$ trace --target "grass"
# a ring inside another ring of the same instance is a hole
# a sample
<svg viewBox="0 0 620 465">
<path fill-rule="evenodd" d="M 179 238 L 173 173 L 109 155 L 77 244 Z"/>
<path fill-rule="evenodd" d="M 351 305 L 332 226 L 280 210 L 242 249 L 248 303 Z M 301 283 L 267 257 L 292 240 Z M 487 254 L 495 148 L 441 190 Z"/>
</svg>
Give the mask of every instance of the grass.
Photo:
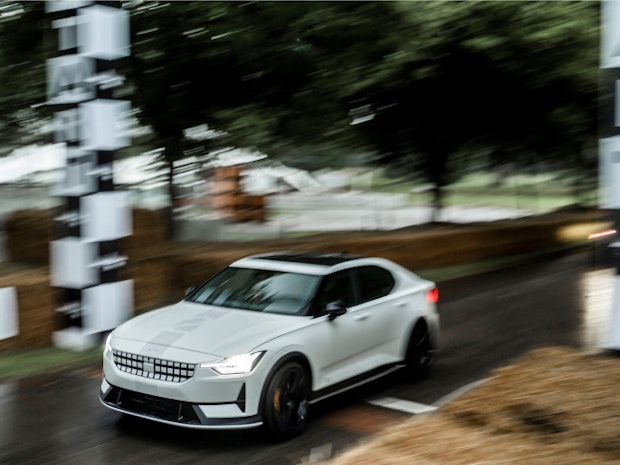
<svg viewBox="0 0 620 465">
<path fill-rule="evenodd" d="M 457 182 L 444 187 L 444 206 L 478 207 L 482 206 L 521 209 L 529 210 L 535 212 L 544 212 L 579 203 L 584 203 L 588 205 L 597 205 L 596 189 L 591 189 L 586 198 L 577 199 L 569 177 L 563 173 L 544 173 L 532 175 L 519 174 L 507 177 L 501 186 L 494 186 L 495 174 L 482 172 L 465 176 Z M 430 204 L 432 200 L 432 193 L 422 185 L 413 182 L 382 178 L 378 178 L 372 189 L 379 192 L 394 193 L 408 193 L 412 204 Z"/>
<path fill-rule="evenodd" d="M 472 189 L 454 187 L 447 189 L 445 202 L 447 206 L 478 207 L 497 207 L 522 210 L 527 210 L 538 213 L 550 211 L 573 204 L 577 201 L 573 195 L 565 194 L 550 194 L 542 192 L 531 191 L 527 192 L 510 191 L 505 189 L 490 189 L 486 192 L 482 192 Z"/>
<path fill-rule="evenodd" d="M 44 348 L 20 349 L 11 349 L 0 351 L 0 382 L 7 382 L 22 378 L 43 374 L 53 373 L 100 364 L 102 356 L 102 349 L 98 347 L 82 351 L 73 351 L 61 349 L 53 347 L 46 347 Z"/>
</svg>

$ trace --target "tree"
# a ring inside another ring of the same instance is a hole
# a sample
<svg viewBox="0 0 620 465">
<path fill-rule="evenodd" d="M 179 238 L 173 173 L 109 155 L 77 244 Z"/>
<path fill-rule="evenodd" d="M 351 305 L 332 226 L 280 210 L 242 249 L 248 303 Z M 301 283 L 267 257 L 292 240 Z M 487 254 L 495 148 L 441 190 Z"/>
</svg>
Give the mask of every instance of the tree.
<svg viewBox="0 0 620 465">
<path fill-rule="evenodd" d="M 41 142 L 42 136 L 37 130 L 49 119 L 49 111 L 44 107 L 46 87 L 46 60 L 51 54 L 52 41 L 43 40 L 49 31 L 48 20 L 45 14 L 43 2 L 19 2 L 5 1 L 0 4 L 0 83 L 0 136 L 3 148 L 8 149 L 3 155 L 8 153 L 19 144 Z"/>
<path fill-rule="evenodd" d="M 585 2 L 246 2 L 154 2 L 134 1 L 124 3 L 131 14 L 132 54 L 117 69 L 129 79 L 127 87 L 118 91 L 129 94 L 140 121 L 154 130 L 153 145 L 164 148 L 164 157 L 170 168 L 170 194 L 173 199 L 173 161 L 181 157 L 192 143 L 184 138 L 184 129 L 205 123 L 227 135 L 216 141 L 205 141 L 207 152 L 215 143 L 256 148 L 272 154 L 294 154 L 306 149 L 325 160 L 350 151 L 378 152 L 377 163 L 399 164 L 422 174 L 435 185 L 435 206 L 441 208 L 443 187 L 455 177 L 447 170 L 451 159 L 463 146 L 491 149 L 501 159 L 505 154 L 538 153 L 560 158 L 595 139 L 598 56 L 598 4 Z M 15 109 L 44 101 L 44 52 L 49 45 L 40 31 L 46 27 L 41 4 L 24 2 L 22 12 L 3 23 L 0 15 L 0 63 L 17 63 L 23 73 L 1 72 L 13 85 L 0 91 L 0 114 L 8 121 Z"/>
<path fill-rule="evenodd" d="M 397 30 L 403 39 L 400 51 L 381 60 L 369 61 L 364 81 L 351 88 L 350 100 L 363 102 L 372 118 L 362 125 L 361 134 L 380 149 L 385 161 L 412 159 L 435 185 L 434 205 L 440 209 L 442 188 L 448 181 L 446 170 L 448 160 L 459 146 L 473 143 L 480 146 L 495 147 L 497 153 L 533 151 L 547 155 L 565 156 L 568 147 L 572 150 L 596 138 L 596 117 L 598 17 L 598 4 L 580 2 L 407 2 L 393 4 L 407 20 L 403 22 L 410 32 Z"/>
<path fill-rule="evenodd" d="M 137 3 L 131 11 L 132 57 L 127 63 L 125 72 L 133 88 L 132 102 L 142 123 L 151 127 L 156 135 L 156 142 L 164 147 L 164 156 L 170 168 L 170 198 L 174 200 L 173 185 L 173 162 L 183 156 L 185 144 L 183 130 L 204 123 L 228 134 L 220 143 L 259 148 L 273 147 L 278 136 L 285 133 L 299 135 L 300 127 L 283 115 L 288 104 L 304 98 L 302 92 L 313 70 L 312 64 L 294 35 L 288 34 L 287 25 L 309 6 L 297 4 L 277 4 L 273 4 L 224 2 L 150 3 Z"/>
</svg>

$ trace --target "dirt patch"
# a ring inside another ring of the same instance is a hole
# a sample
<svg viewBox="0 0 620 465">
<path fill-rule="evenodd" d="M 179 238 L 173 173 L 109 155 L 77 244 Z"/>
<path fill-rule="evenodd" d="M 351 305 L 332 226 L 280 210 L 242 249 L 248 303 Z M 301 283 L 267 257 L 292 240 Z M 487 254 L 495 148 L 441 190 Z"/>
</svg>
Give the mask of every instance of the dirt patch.
<svg viewBox="0 0 620 465">
<path fill-rule="evenodd" d="M 329 462 L 329 465 L 398 465 L 403 464 L 430 465 L 509 464 L 548 465 L 553 462 L 567 465 L 588 463 L 605 464 L 620 463 L 620 358 L 588 354 L 565 348 L 545 348 L 530 353 L 513 365 L 496 370 L 490 379 L 479 387 L 429 415 L 414 417 L 377 436 L 372 440 L 348 451 Z"/>
</svg>

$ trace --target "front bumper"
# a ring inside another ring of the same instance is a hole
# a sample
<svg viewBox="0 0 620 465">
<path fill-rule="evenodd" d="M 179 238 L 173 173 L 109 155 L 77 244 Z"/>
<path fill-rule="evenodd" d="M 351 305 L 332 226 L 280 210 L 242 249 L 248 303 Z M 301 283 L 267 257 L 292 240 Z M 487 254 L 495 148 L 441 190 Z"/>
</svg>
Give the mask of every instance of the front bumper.
<svg viewBox="0 0 620 465">
<path fill-rule="evenodd" d="M 155 375 L 152 370 L 152 359 L 138 354 L 142 352 L 139 347 L 123 345 L 123 351 L 115 350 L 116 358 L 112 351 L 103 354 L 103 377 L 99 396 L 102 404 L 115 411 L 164 423 L 191 428 L 214 429 L 239 429 L 256 427 L 262 424 L 259 412 L 260 398 L 266 375 L 259 367 L 249 374 L 220 376 L 210 369 L 200 367 L 203 356 L 195 352 L 176 349 L 170 350 L 156 362 Z M 167 367 L 160 368 L 159 362 L 166 362 Z M 150 369 L 146 369 L 147 364 L 151 365 Z M 176 359 L 180 362 L 168 362 Z"/>
<path fill-rule="evenodd" d="M 217 411 L 231 410 L 233 405 L 242 413 L 245 401 L 245 386 L 241 389 L 237 401 L 233 404 L 222 404 L 204 405 L 159 397 L 113 386 L 103 379 L 100 395 L 100 400 L 103 405 L 113 410 L 127 414 L 163 423 L 191 428 L 204 429 L 238 429 L 258 427 L 263 423 L 259 415 L 225 417 L 219 416 L 210 418 L 210 412 Z"/>
</svg>

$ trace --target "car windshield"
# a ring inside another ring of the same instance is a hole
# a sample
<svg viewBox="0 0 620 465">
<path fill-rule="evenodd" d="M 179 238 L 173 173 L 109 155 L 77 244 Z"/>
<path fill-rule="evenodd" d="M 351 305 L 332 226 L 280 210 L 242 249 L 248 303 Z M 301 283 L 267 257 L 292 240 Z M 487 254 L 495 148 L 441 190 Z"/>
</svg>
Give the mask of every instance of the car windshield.
<svg viewBox="0 0 620 465">
<path fill-rule="evenodd" d="M 303 314 L 309 301 L 314 294 L 320 280 L 320 276 L 316 276 L 287 272 L 233 267 L 229 267 L 218 274 L 204 284 L 186 299 L 191 302 L 241 309 L 286 314 Z"/>
</svg>

